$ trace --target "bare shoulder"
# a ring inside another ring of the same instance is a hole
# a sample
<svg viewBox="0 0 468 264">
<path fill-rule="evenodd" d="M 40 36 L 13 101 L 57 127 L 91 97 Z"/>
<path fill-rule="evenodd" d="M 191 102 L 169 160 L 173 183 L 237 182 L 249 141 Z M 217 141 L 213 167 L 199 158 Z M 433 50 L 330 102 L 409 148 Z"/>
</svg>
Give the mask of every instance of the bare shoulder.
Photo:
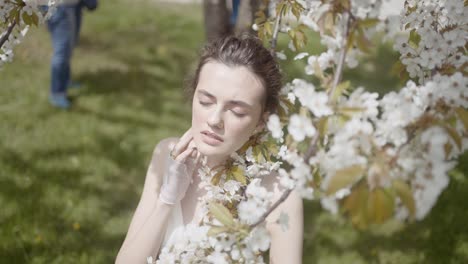
<svg viewBox="0 0 468 264">
<path fill-rule="evenodd" d="M 160 155 L 164 156 L 169 153 L 172 149 L 172 147 L 176 144 L 179 139 L 180 138 L 174 137 L 170 137 L 160 140 L 159 142 L 156 146 L 153 152 L 153 156 L 157 154 L 162 154 Z"/>
<path fill-rule="evenodd" d="M 303 218 L 303 201 L 301 197 L 297 192 L 298 191 L 293 190 L 283 202 L 268 216 L 266 220 L 268 225 L 274 224 L 278 219 L 282 211 L 283 212 L 294 218 Z M 272 204 L 279 200 L 286 191 L 286 189 L 281 187 L 278 176 L 279 176 L 277 172 L 273 172 L 273 173 L 267 176 L 266 175 L 262 181 L 262 184 L 268 191 L 273 192 Z"/>
</svg>

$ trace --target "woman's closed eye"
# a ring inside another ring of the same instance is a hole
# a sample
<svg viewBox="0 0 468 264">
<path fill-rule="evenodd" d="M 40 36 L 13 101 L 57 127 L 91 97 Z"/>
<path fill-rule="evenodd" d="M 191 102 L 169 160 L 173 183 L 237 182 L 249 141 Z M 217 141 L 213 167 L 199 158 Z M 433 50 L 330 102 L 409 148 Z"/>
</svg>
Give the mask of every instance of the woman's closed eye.
<svg viewBox="0 0 468 264">
<path fill-rule="evenodd" d="M 232 109 L 230 110 L 235 116 L 239 117 L 243 117 L 247 115 L 246 113 L 241 113 Z M 214 103 L 211 102 L 201 101 L 200 102 L 199 100 L 200 105 L 204 106 L 208 106 Z"/>
<path fill-rule="evenodd" d="M 209 102 L 199 101 L 200 104 L 204 106 L 207 106 L 213 103 Z"/>
<path fill-rule="evenodd" d="M 231 109 L 231 111 L 235 116 L 239 117 L 243 117 L 247 115 L 248 114 L 242 113 L 240 113 L 235 111 Z"/>
</svg>

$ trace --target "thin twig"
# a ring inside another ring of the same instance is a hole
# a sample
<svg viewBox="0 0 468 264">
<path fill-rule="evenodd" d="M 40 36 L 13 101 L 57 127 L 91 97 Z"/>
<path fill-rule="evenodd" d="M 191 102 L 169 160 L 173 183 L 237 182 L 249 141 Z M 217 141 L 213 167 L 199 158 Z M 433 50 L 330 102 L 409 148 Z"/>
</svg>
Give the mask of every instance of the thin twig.
<svg viewBox="0 0 468 264">
<path fill-rule="evenodd" d="M 282 15 L 281 15 L 285 6 L 284 4 L 281 9 L 277 15 L 274 28 L 273 35 L 270 44 L 271 44 L 270 48 L 270 52 L 275 56 L 276 47 L 277 43 L 278 33 L 279 32 Z"/>
<path fill-rule="evenodd" d="M 304 156 L 304 161 L 307 162 L 313 156 L 314 156 L 317 150 L 317 143 L 319 136 L 319 135 L 317 132 L 314 137 L 312 139 L 310 144 L 311 144 L 306 152 Z"/>
<path fill-rule="evenodd" d="M 0 40 L 0 49 L 6 41 L 9 37 L 9 36 L 11 33 L 13 29 L 16 24 L 16 19 L 14 19 L 12 23 L 9 26 L 6 33 Z"/>
<path fill-rule="evenodd" d="M 267 212 L 265 212 L 259 220 L 250 226 L 252 228 L 253 228 L 265 221 L 267 216 L 283 202 L 289 195 L 292 191 L 294 189 L 287 189 L 277 201 L 269 208 Z"/>
<path fill-rule="evenodd" d="M 334 92 L 335 92 L 336 88 L 341 80 L 343 70 L 343 66 L 345 61 L 347 50 L 347 45 L 351 20 L 351 18 L 349 12 L 351 11 L 346 11 L 343 15 L 345 20 L 346 20 L 345 32 L 343 38 L 344 39 L 342 48 L 340 52 L 339 57 L 338 67 L 335 73 L 333 84 L 332 88 L 330 92 L 330 96 L 333 96 Z"/>
</svg>

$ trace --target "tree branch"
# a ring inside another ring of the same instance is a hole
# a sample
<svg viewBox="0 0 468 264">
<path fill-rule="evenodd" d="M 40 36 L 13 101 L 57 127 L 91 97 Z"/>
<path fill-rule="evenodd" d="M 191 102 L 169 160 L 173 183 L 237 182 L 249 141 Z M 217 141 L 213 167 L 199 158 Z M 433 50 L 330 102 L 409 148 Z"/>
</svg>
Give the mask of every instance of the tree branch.
<svg viewBox="0 0 468 264">
<path fill-rule="evenodd" d="M 16 24 L 16 19 L 14 19 L 9 26 L 5 35 L 4 34 L 0 40 L 0 48 L 1 48 L 9 37 L 12 31 Z"/>
<path fill-rule="evenodd" d="M 317 150 L 317 143 L 319 136 L 319 135 L 317 132 L 314 137 L 311 140 L 311 144 L 307 150 L 304 156 L 304 161 L 307 162 L 313 156 L 314 156 Z"/>
<path fill-rule="evenodd" d="M 339 57 L 338 67 L 335 73 L 332 89 L 331 88 L 330 92 L 331 97 L 335 92 L 336 88 L 341 80 L 343 70 L 343 66 L 345 61 L 347 50 L 348 39 L 351 20 L 351 17 L 349 13 L 351 11 L 346 11 L 343 15 L 345 20 L 346 20 L 345 32 L 343 38 L 343 45 L 340 52 Z"/>
<path fill-rule="evenodd" d="M 266 220 L 266 217 L 283 202 L 289 195 L 292 191 L 294 189 L 287 189 L 277 201 L 266 211 L 258 221 L 251 225 L 250 226 L 252 229 Z"/>
<path fill-rule="evenodd" d="M 270 48 L 270 52 L 271 52 L 274 57 L 275 55 L 276 47 L 277 43 L 278 33 L 280 28 L 281 20 L 282 16 L 281 15 L 285 7 L 285 5 L 283 5 L 281 9 L 277 15 L 275 22 L 275 24 L 272 38 L 270 44 L 271 44 Z"/>
</svg>

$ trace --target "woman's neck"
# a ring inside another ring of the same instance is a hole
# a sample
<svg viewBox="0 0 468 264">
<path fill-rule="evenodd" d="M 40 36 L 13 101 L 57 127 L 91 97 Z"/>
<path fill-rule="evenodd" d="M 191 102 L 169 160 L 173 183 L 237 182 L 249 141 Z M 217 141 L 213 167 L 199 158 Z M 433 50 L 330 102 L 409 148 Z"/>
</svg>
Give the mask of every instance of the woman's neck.
<svg viewBox="0 0 468 264">
<path fill-rule="evenodd" d="M 218 167 L 221 165 L 225 164 L 225 163 L 229 157 L 230 156 L 206 156 L 206 166 L 211 169 Z"/>
</svg>

